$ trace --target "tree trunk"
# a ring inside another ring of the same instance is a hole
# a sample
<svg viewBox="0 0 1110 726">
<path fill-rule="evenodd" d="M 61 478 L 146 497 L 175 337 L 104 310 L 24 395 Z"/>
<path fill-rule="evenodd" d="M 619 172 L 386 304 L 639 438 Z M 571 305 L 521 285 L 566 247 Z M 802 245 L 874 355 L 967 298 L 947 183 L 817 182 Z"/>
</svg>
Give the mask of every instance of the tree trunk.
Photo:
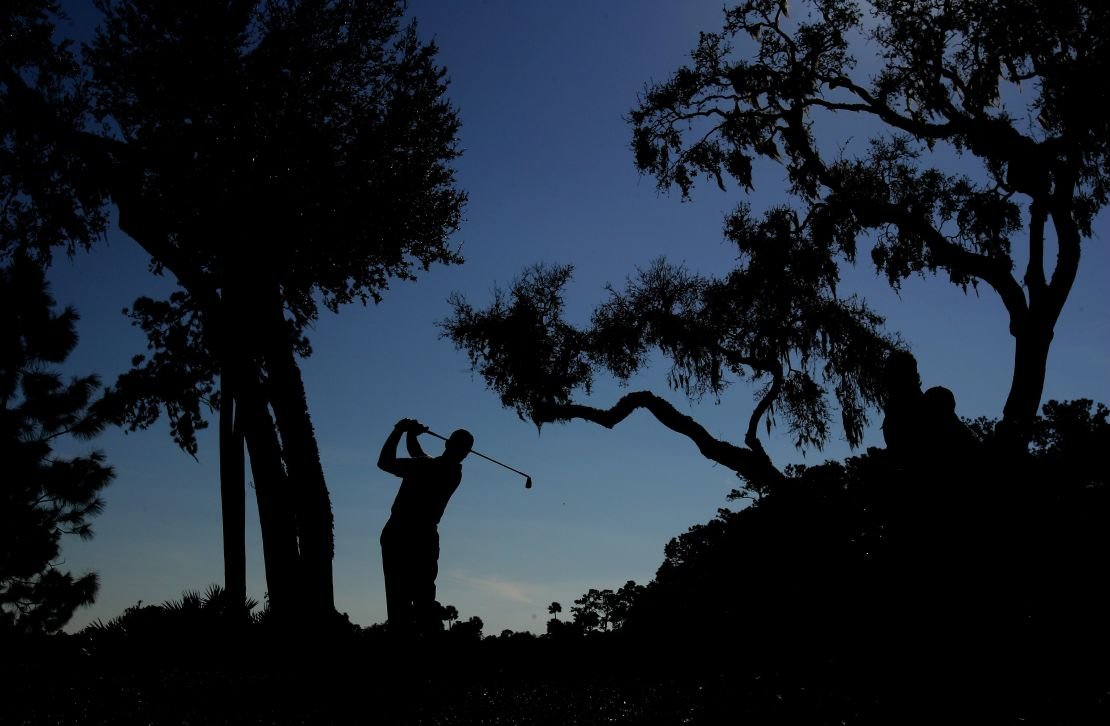
<svg viewBox="0 0 1110 726">
<path fill-rule="evenodd" d="M 238 405 L 254 481 L 262 539 L 265 571 L 268 591 L 269 606 L 273 614 L 281 620 L 290 621 L 300 609 L 299 599 L 301 592 L 297 534 L 289 482 L 282 463 L 282 454 L 273 420 L 262 397 L 257 377 L 252 380 L 240 379 Z"/>
<path fill-rule="evenodd" d="M 333 580 L 334 535 L 332 508 L 320 460 L 319 452 L 309 413 L 303 381 L 293 350 L 293 344 L 279 296 L 273 293 L 266 328 L 266 365 L 269 378 L 266 393 L 274 411 L 292 486 L 292 494 L 296 512 L 303 580 L 301 582 L 306 613 L 314 617 L 329 618 L 335 614 Z"/>
<path fill-rule="evenodd" d="M 334 550 L 333 519 L 330 498 L 325 482 L 316 441 L 308 411 L 302 380 L 291 350 L 286 349 L 283 362 L 267 358 L 271 376 L 268 394 L 273 406 L 292 482 L 291 500 L 295 503 L 301 558 L 305 604 L 313 616 L 329 616 L 335 613 L 332 570 Z"/>
<path fill-rule="evenodd" d="M 241 428 L 236 425 L 236 404 L 229 370 L 225 367 L 221 375 L 221 385 L 219 435 L 220 480 L 222 511 L 225 590 L 232 607 L 239 608 L 246 602 L 245 500 L 244 445 Z"/>
<path fill-rule="evenodd" d="M 1012 383 L 999 427 L 1000 433 L 1008 443 L 1023 450 L 1027 447 L 1033 431 L 1033 424 L 1038 414 L 1045 381 L 1047 361 L 1053 334 L 1051 324 L 1041 324 L 1032 313 L 1028 321 L 1015 331 L 1015 353 Z"/>
</svg>

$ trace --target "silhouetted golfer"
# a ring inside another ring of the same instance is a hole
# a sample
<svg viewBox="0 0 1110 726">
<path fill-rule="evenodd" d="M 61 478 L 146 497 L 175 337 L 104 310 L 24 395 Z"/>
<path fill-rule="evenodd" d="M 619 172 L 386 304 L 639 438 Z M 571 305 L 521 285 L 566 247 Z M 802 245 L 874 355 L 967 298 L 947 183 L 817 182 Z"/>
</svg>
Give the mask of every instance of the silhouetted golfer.
<svg viewBox="0 0 1110 726">
<path fill-rule="evenodd" d="M 413 419 L 401 419 L 384 443 L 378 462 L 378 468 L 403 478 L 380 539 L 387 601 L 387 616 L 390 626 L 402 632 L 428 632 L 440 622 L 436 606 L 436 578 L 438 573 L 439 539 L 437 527 L 449 500 L 461 482 L 462 462 L 473 446 L 473 436 L 465 430 L 456 430 L 448 439 L 443 454 L 434 458 L 426 456 L 416 438 L 429 429 Z M 395 451 L 402 435 L 406 434 L 406 445 L 411 458 L 398 458 Z"/>
</svg>

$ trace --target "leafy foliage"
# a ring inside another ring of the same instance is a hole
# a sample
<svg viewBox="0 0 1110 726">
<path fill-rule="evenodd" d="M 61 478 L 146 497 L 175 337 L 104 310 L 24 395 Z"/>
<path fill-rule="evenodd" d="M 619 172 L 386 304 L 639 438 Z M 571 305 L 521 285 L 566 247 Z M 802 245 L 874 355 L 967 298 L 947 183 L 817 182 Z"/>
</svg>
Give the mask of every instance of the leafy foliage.
<svg viewBox="0 0 1110 726">
<path fill-rule="evenodd" d="M 459 295 L 451 296 L 455 317 L 442 323 L 443 331 L 453 339 L 458 347 L 466 349 L 471 360 L 491 388 L 499 394 L 503 405 L 515 408 L 520 416 L 538 422 L 543 408 L 548 405 L 569 403 L 573 392 L 579 388 L 589 391 L 594 371 L 584 350 L 587 340 L 586 334 L 562 320 L 564 305 L 562 291 L 574 271 L 568 266 L 553 268 L 538 266 L 525 272 L 515 283 L 510 291 L 495 290 L 493 303 L 487 310 L 476 310 Z"/>
<path fill-rule="evenodd" d="M 235 275 L 234 258 L 280 276 L 289 310 L 301 324 L 316 316 L 315 292 L 329 309 L 354 300 L 378 299 L 391 278 L 413 279 L 414 269 L 461 261 L 444 240 L 457 228 L 465 195 L 456 189 L 450 163 L 456 156 L 457 115 L 446 99 L 445 73 L 434 64 L 436 46 L 419 42 L 414 25 L 399 27 L 403 6 L 393 0 L 284 2 L 237 1 L 215 6 L 187 5 L 161 0 L 99 1 L 106 18 L 87 54 L 95 117 L 109 122 L 129 148 L 142 149 L 138 162 L 145 168 L 142 196 L 160 212 L 160 227 L 173 236 L 170 245 L 214 274 Z"/>
<path fill-rule="evenodd" d="M 1109 93 L 1101 78 L 1110 67 L 1110 47 L 1104 34 L 1110 15 L 1105 4 L 1077 0 L 1051 4 L 1015 0 L 950 3 L 939 0 L 916 2 L 813 0 L 792 16 L 785 0 L 749 0 L 727 10 L 722 31 L 702 34 L 691 63 L 645 91 L 631 117 L 637 168 L 655 177 L 661 190 L 676 187 L 687 197 L 702 177 L 724 188 L 728 178 L 751 190 L 757 182 L 753 170 L 758 160 L 782 165 L 798 221 L 791 235 L 826 265 L 856 262 L 860 241 L 871 241 L 871 261 L 895 289 L 910 275 L 943 272 L 962 289 L 984 282 L 998 293 L 1010 316 L 1010 330 L 1018 342 L 1013 383 L 1003 423 L 1025 427 L 1037 414 L 1051 332 L 1075 279 L 1081 241 L 1090 237 L 1093 218 L 1107 203 L 1110 122 L 1100 110 Z M 1054 272 L 1046 278 L 1044 240 L 1050 222 L 1060 247 Z M 829 135 L 845 128 L 873 133 L 864 150 Z M 726 226 L 750 227 L 748 210 L 741 206 Z M 1014 276 L 1015 262 L 1024 256 L 1030 261 L 1021 284 Z M 952 153 L 975 173 L 951 173 Z M 734 235 L 743 253 L 760 238 Z M 784 275 L 768 267 L 765 282 L 774 287 Z M 854 119 L 849 127 L 828 124 L 833 117 Z M 777 207 L 766 212 L 765 225 L 783 214 Z M 1013 253 L 1024 233 L 1027 256 Z M 866 80 L 859 68 L 876 68 Z"/>
<path fill-rule="evenodd" d="M 78 606 L 91 604 L 98 588 L 94 572 L 77 577 L 59 569 L 62 538 L 67 534 L 87 539 L 93 535 L 90 520 L 104 509 L 99 493 L 111 480 L 114 474 L 99 451 L 76 457 L 57 457 L 52 449 L 67 438 L 88 439 L 100 432 L 104 423 L 87 411 L 90 398 L 99 387 L 96 376 L 79 377 L 65 383 L 50 367 L 64 361 L 78 341 L 73 328 L 78 316 L 71 307 L 57 314 L 40 268 L 23 258 L 0 270 L 0 307 L 5 311 L 0 328 L 0 455 L 5 471 L 0 491 L 0 626 L 27 632 L 53 632 L 64 626 Z"/>
<path fill-rule="evenodd" d="M 459 226 L 465 195 L 453 185 L 458 115 L 447 100 L 445 71 L 435 65 L 436 45 L 419 42 L 414 25 L 401 26 L 402 5 L 392 0 L 264 3 L 242 1 L 202 7 L 159 0 L 115 2 L 100 2 L 106 18 L 85 58 L 91 77 L 91 111 L 130 166 L 123 170 L 143 175 L 139 188 L 112 185 L 113 200 L 125 211 L 120 225 L 151 253 L 154 272 L 169 268 L 186 289 L 163 302 L 137 300 L 129 315 L 147 333 L 152 353 L 116 386 L 131 426 L 148 426 L 164 407 L 179 445 L 191 452 L 195 449 L 194 431 L 205 425 L 202 403 L 214 405 L 212 356 L 232 339 L 249 355 L 268 312 L 270 285 L 278 289 L 296 352 L 306 356 L 311 350 L 303 333 L 323 305 L 333 310 L 350 301 L 378 301 L 393 279 L 412 280 L 420 269 L 463 261 L 446 240 Z"/>
<path fill-rule="evenodd" d="M 248 599 L 241 603 L 232 602 L 224 589 L 217 585 L 211 585 L 202 593 L 191 590 L 184 591 L 180 599 L 166 601 L 160 605 L 144 605 L 140 602 L 105 622 L 98 619 L 84 628 L 80 633 L 100 648 L 107 648 L 109 643 L 119 646 L 131 639 L 131 646 L 158 645 L 148 641 L 174 638 L 182 643 L 211 641 L 230 635 L 251 625 L 260 625 L 266 621 L 265 611 L 251 612 L 259 605 L 254 599 Z"/>
<path fill-rule="evenodd" d="M 208 426 L 207 413 L 221 404 L 214 380 L 218 374 L 218 365 L 208 348 L 194 344 L 205 339 L 204 324 L 201 312 L 193 307 L 187 293 L 177 291 L 163 302 L 144 297 L 137 299 L 128 313 L 134 325 L 143 328 L 148 340 L 148 355 L 137 355 L 132 358 L 132 369 L 120 375 L 98 407 L 115 421 L 123 422 L 133 431 L 154 425 L 164 409 L 169 420 L 171 437 L 182 449 L 195 456 L 197 452 L 196 432 Z"/>
<path fill-rule="evenodd" d="M 751 219 L 735 220 L 730 235 L 758 237 L 762 242 L 749 251 L 749 263 L 722 278 L 702 276 L 660 260 L 629 280 L 624 290 L 609 289 L 609 298 L 595 310 L 590 328 L 579 329 L 563 320 L 563 291 L 572 276 L 570 266 L 528 269 L 508 291 L 496 290 L 490 307 L 478 311 L 460 296 L 453 296 L 454 316 L 440 325 L 505 404 L 539 425 L 550 420 L 554 409 L 571 404 L 577 392 L 589 393 L 595 375 L 605 372 L 624 382 L 651 363 L 653 350 L 661 352 L 670 361 L 669 386 L 694 399 L 707 395 L 719 396 L 733 380 L 751 380 L 762 386 L 760 404 L 749 428 L 749 446 L 755 438 L 754 425 L 764 412 L 781 414 L 799 446 L 821 446 L 830 435 L 831 409 L 824 386 L 832 388 L 849 441 L 857 445 L 867 422 L 867 409 L 881 402 L 880 362 L 899 342 L 881 331 L 881 318 L 856 299 L 840 300 L 835 295 L 835 266 L 824 265 L 808 247 L 790 244 L 791 213 L 784 208 L 771 224 L 756 225 Z M 790 272 L 777 287 L 768 283 L 767 268 L 785 268 Z"/>
<path fill-rule="evenodd" d="M 53 249 L 59 245 L 70 251 L 90 248 L 107 228 L 103 190 L 90 182 L 95 173 L 88 161 L 70 156 L 59 142 L 59 134 L 80 132 L 86 122 L 87 94 L 78 81 L 81 73 L 71 42 L 54 38 L 55 21 L 63 16 L 55 0 L 13 0 L 0 9 L 0 113 L 0 260 L 10 257 L 15 248 L 42 261 L 49 261 Z M 52 109 L 47 122 L 37 112 L 44 107 Z"/>
<path fill-rule="evenodd" d="M 607 411 L 575 404 L 602 371 L 625 383 L 659 352 L 670 362 L 668 383 L 691 398 L 719 394 L 731 381 L 753 381 L 758 399 L 743 440 L 749 451 L 765 458 L 756 427 L 782 418 L 798 446 L 819 447 L 830 436 L 834 407 L 848 443 L 859 445 L 869 412 L 883 402 L 879 371 L 886 355 L 902 346 L 865 302 L 838 291 L 841 268 L 866 253 L 895 290 L 911 275 L 943 273 L 963 290 L 984 283 L 1001 296 L 1016 343 L 1013 379 L 1001 422 L 1021 450 L 1030 437 L 1040 402 L 1052 332 L 1078 270 L 1080 246 L 1107 199 L 1108 118 L 1092 111 L 1088 93 L 1100 99 L 1107 91 L 1095 74 L 1110 65 L 1110 52 L 1101 30 L 1110 20 L 1105 5 L 1078 1 L 1051 7 L 1029 2 L 872 2 L 866 11 L 850 0 L 812 0 L 793 18 L 782 0 L 751 0 L 727 9 L 722 31 L 702 34 L 689 64 L 645 90 L 631 116 L 636 166 L 666 190 L 675 188 L 688 197 L 701 178 L 754 190 L 757 163 L 780 165 L 789 201 L 756 213 L 744 202 L 726 218 L 725 234 L 739 251 L 737 268 L 716 279 L 659 261 L 636 275 L 595 310 L 590 328 L 578 328 L 561 318 L 570 267 L 532 268 L 482 311 L 456 296 L 453 316 L 441 326 L 506 405 L 537 424 L 582 417 L 611 427 L 635 407 L 648 407 L 666 425 L 694 439 L 704 454 L 751 477 L 767 476 L 735 447 L 715 440 L 690 421 L 679 419 L 649 393 L 628 395 Z M 1055 270 L 1046 276 L 1045 239 L 1050 224 L 1059 248 Z M 846 127 L 872 135 L 863 145 L 830 136 Z M 1019 257 L 1029 260 L 1020 283 L 1013 272 Z M 1029 254 L 1014 253 L 1023 241 Z"/>
</svg>

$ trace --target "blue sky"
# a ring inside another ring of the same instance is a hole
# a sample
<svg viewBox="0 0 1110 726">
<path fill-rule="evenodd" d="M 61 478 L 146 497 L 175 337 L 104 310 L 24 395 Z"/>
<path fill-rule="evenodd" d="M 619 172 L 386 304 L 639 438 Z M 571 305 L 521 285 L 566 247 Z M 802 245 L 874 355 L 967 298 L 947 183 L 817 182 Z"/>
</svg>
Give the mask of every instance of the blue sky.
<svg viewBox="0 0 1110 726">
<path fill-rule="evenodd" d="M 446 299 L 454 290 L 483 305 L 495 285 L 507 285 L 524 267 L 538 262 L 575 264 L 577 273 L 568 298 L 570 319 L 584 324 L 605 288 L 662 255 L 706 274 L 729 270 L 735 254 L 721 241 L 722 218 L 742 197 L 704 184 L 689 202 L 657 193 L 653 179 L 640 177 L 632 164 L 626 115 L 646 82 L 663 79 L 686 59 L 700 32 L 720 27 L 721 2 L 646 0 L 539 2 L 415 0 L 408 5 L 426 39 L 435 38 L 463 122 L 457 180 L 471 197 L 458 241 L 467 260 L 463 266 L 434 269 L 415 283 L 398 283 L 378 306 L 351 306 L 322 317 L 310 334 L 315 354 L 303 363 L 307 392 L 336 515 L 336 606 L 363 626 L 386 618 L 378 539 L 399 481 L 374 466 L 382 442 L 398 418 L 415 417 L 442 434 L 463 426 L 476 434 L 475 448 L 533 476 L 535 488 L 525 491 L 522 477 L 473 457 L 464 464 L 464 479 L 442 521 L 439 599 L 483 620 L 486 634 L 508 629 L 543 631 L 549 602 L 570 603 L 589 588 L 616 588 L 629 579 L 644 583 L 655 574 L 668 539 L 713 516 L 738 480 L 701 457 L 693 445 L 640 412 L 612 431 L 583 422 L 537 430 L 502 407 L 434 325 L 450 313 Z M 93 540 L 66 545 L 66 567 L 100 572 L 101 592 L 96 605 L 78 612 L 69 629 L 116 615 L 135 602 L 157 603 L 223 580 L 215 430 L 204 432 L 197 461 L 175 448 L 163 424 L 143 433 L 108 432 L 93 443 L 118 470 Z M 943 281 L 911 279 L 897 296 L 866 266 L 844 272 L 844 291 L 862 293 L 913 346 L 925 385 L 945 384 L 955 392 L 961 416 L 999 415 L 1008 389 L 1012 350 L 1002 306 L 990 290 L 967 296 Z M 97 372 L 109 383 L 146 344 L 119 312 L 140 295 L 163 295 L 173 283 L 152 277 L 136 244 L 115 232 L 94 253 L 58 261 L 51 274 L 57 301 L 78 307 L 81 342 L 66 368 L 74 373 Z M 1110 264 L 1105 213 L 1085 251 L 1079 278 L 1057 329 L 1044 398 L 1110 400 L 1110 311 L 1104 286 Z M 690 403 L 665 389 L 661 367 L 634 380 L 632 388 L 652 388 L 695 417 L 717 436 L 740 442 L 752 404 L 752 391 L 738 384 L 719 402 Z M 784 435 L 772 435 L 767 446 L 777 463 L 818 462 L 850 453 L 837 437 L 823 451 L 797 452 Z M 254 501 L 248 496 L 248 590 L 259 599 L 265 590 Z M 757 208 L 779 201 L 777 172 L 772 167 L 750 201 Z M 607 406 L 623 391 L 603 380 L 587 402 Z M 81 34 L 95 15 L 73 0 L 74 33 Z M 72 442 L 61 453 L 80 453 L 90 445 Z M 882 444 L 873 426 L 864 445 Z M 425 449 L 438 454 L 440 443 L 428 439 Z"/>
</svg>

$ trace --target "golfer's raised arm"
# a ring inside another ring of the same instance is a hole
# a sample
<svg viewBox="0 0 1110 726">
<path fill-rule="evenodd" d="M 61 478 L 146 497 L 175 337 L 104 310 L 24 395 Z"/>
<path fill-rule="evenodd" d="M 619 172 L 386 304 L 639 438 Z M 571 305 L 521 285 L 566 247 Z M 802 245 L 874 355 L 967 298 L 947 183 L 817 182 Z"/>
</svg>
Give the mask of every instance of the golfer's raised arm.
<svg viewBox="0 0 1110 726">
<path fill-rule="evenodd" d="M 418 441 L 418 436 L 428 428 L 421 425 L 415 425 L 407 430 L 406 439 L 406 446 L 408 453 L 411 458 L 427 458 L 427 454 L 423 450 Z"/>
<path fill-rule="evenodd" d="M 384 443 L 379 456 L 378 467 L 382 470 L 399 476 L 403 476 L 402 468 L 396 454 L 396 450 L 401 438 L 402 434 L 409 430 L 409 419 L 403 419 L 396 424 Z"/>
</svg>

